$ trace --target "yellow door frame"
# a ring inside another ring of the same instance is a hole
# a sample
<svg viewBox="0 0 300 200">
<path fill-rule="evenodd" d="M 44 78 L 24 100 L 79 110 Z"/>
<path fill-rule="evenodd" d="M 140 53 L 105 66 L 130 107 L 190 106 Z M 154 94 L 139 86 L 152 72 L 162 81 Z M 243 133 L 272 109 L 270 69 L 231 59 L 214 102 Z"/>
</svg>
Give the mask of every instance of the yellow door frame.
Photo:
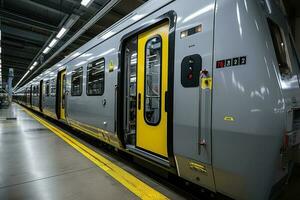
<svg viewBox="0 0 300 200">
<path fill-rule="evenodd" d="M 59 80 L 60 84 L 59 86 L 60 90 L 60 94 L 59 105 L 60 111 L 59 109 L 60 115 L 60 119 L 64 120 L 66 119 L 65 112 L 65 96 L 64 92 L 65 93 L 64 89 L 65 81 L 66 70 L 62 70 L 60 73 L 60 82 Z"/>
<path fill-rule="evenodd" d="M 165 101 L 165 94 L 168 88 L 168 71 L 169 29 L 169 22 L 164 23 L 160 24 L 149 30 L 138 35 L 138 54 L 137 77 L 137 94 L 138 94 L 136 131 L 136 145 L 137 147 L 152 153 L 166 158 L 168 157 L 167 142 L 167 115 Z M 149 40 L 154 39 L 152 38 L 159 37 L 161 40 L 161 55 L 160 82 L 160 119 L 158 123 L 153 125 L 146 122 L 145 115 L 145 68 L 146 46 Z"/>
</svg>

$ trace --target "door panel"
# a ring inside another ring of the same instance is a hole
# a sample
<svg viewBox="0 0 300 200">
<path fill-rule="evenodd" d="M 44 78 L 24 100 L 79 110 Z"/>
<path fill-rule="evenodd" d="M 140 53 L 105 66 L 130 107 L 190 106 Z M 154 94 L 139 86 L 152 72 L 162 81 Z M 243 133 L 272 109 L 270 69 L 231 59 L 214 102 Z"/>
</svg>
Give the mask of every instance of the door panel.
<svg viewBox="0 0 300 200">
<path fill-rule="evenodd" d="M 150 30 L 143 33 L 138 36 L 138 55 L 137 78 L 137 91 L 138 95 L 137 114 L 137 121 L 136 146 L 140 148 L 164 157 L 168 157 L 167 150 L 167 114 L 165 106 L 165 94 L 167 94 L 168 82 L 168 49 L 169 23 L 167 22 L 153 28 Z"/>
<path fill-rule="evenodd" d="M 43 111 L 43 102 L 44 96 L 43 98 L 44 93 L 43 84 L 43 80 L 40 81 L 39 92 L 39 108 L 42 113 Z"/>
<path fill-rule="evenodd" d="M 65 114 L 65 96 L 66 80 L 66 70 L 65 70 L 60 73 L 60 87 L 59 85 L 60 93 L 60 119 L 66 120 L 64 119 L 66 119 Z"/>
</svg>

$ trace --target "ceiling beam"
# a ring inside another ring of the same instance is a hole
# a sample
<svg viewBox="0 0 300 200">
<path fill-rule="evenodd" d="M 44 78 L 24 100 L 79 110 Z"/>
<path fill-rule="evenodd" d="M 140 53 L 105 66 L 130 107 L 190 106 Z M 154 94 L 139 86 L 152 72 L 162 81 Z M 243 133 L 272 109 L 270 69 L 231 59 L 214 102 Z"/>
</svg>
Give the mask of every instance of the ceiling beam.
<svg viewBox="0 0 300 200">
<path fill-rule="evenodd" d="M 33 27 L 37 29 L 44 30 L 50 32 L 57 32 L 58 30 L 58 28 L 56 26 L 43 22 L 31 19 L 27 17 L 16 14 L 6 10 L 0 9 L 0 16 L 2 21 L 5 22 L 11 22 L 31 27 Z"/>
<path fill-rule="evenodd" d="M 21 58 L 25 58 L 32 59 L 32 57 L 34 57 L 36 53 L 35 51 L 27 51 L 23 49 L 19 49 L 19 50 L 15 48 L 16 49 L 10 48 L 3 48 L 2 52 L 3 56 L 9 55 L 16 56 Z"/>
<path fill-rule="evenodd" d="M 2 34 L 2 38 L 1 42 L 2 44 L 6 43 L 10 45 L 16 45 L 14 44 L 19 43 L 21 45 L 34 48 L 42 48 L 43 44 L 40 42 L 38 42 L 22 38 L 20 38 L 16 36 L 10 35 L 6 35 Z"/>
<path fill-rule="evenodd" d="M 27 68 L 22 67 L 24 66 L 9 65 L 4 64 L 2 68 L 3 68 L 3 70 L 7 69 L 12 68 L 16 71 L 20 71 L 23 72 L 27 71 Z"/>
<path fill-rule="evenodd" d="M 14 27 L 9 26 L 2 24 L 1 29 L 3 35 L 7 34 L 31 40 L 36 41 L 43 43 L 48 39 L 48 36 L 43 35 L 35 32 L 24 30 L 26 29 L 21 29 Z"/>
<path fill-rule="evenodd" d="M 25 63 L 21 61 L 17 61 L 5 59 L 5 61 L 3 61 L 3 66 L 18 66 L 24 68 L 26 68 L 27 70 L 28 66 L 28 62 L 25 62 Z"/>
<path fill-rule="evenodd" d="M 2 60 L 3 60 L 3 64 L 6 60 L 13 60 L 13 61 L 26 64 L 26 62 L 31 62 L 31 59 L 19 57 L 17 56 L 7 55 L 3 55 Z"/>
<path fill-rule="evenodd" d="M 53 4 L 50 3 L 50 1 L 44 1 L 46 0 L 39 2 L 37 2 L 33 0 L 18 0 L 26 4 L 28 4 L 35 7 L 39 9 L 44 9 L 56 14 L 63 15 L 71 14 L 72 12 L 73 11 L 65 12 L 66 10 L 62 11 L 64 10 L 58 8 L 58 7 Z M 42 2 L 44 3 L 41 3 Z"/>
</svg>

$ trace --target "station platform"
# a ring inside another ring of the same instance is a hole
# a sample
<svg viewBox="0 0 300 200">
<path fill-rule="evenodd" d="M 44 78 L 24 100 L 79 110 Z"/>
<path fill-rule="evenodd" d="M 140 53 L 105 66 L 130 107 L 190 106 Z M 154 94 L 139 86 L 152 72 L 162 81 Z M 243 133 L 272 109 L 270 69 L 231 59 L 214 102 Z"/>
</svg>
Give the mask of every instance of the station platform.
<svg viewBox="0 0 300 200">
<path fill-rule="evenodd" d="M 175 191 L 161 184 L 157 181 L 134 169 L 118 160 L 107 155 L 99 149 L 95 149 L 74 136 L 65 133 L 54 125 L 44 120 L 23 107 L 14 103 L 7 109 L 0 109 L 0 199 L 11 199 L 50 200 L 103 199 L 131 199 L 187 199 Z"/>
</svg>

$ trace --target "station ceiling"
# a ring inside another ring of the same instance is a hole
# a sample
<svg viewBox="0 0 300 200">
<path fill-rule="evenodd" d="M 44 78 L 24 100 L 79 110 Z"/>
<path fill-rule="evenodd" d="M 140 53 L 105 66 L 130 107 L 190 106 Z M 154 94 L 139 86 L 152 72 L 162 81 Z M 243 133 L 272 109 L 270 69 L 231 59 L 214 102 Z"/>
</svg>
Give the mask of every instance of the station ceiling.
<svg viewBox="0 0 300 200">
<path fill-rule="evenodd" d="M 37 59 L 41 63 L 47 60 L 61 47 L 94 16 L 110 1 L 108 0 L 93 0 L 91 4 L 87 7 L 81 5 L 81 0 L 0 0 L 1 43 L 2 51 L 1 55 L 2 61 L 2 73 L 3 81 L 6 82 L 9 68 L 14 68 L 14 77 L 13 86 L 19 81 Z M 115 6 L 79 37 L 75 41 L 70 44 L 60 53 L 53 58 L 43 68 L 48 68 L 87 42 L 91 39 L 142 4 L 148 0 L 121 0 Z M 47 53 L 43 55 L 43 52 L 51 40 L 56 37 L 61 28 L 72 18 L 75 22 L 57 44 Z"/>
<path fill-rule="evenodd" d="M 48 68 L 62 59 L 97 35 L 104 30 L 148 0 L 122 0 L 92 26 L 73 42 L 69 44 L 66 48 L 50 60 L 55 51 L 61 47 L 94 16 L 110 1 L 108 0 L 93 0 L 90 6 L 86 7 L 80 4 L 82 0 L 0 0 L 1 34 L 1 43 L 2 51 L 1 55 L 2 63 L 2 73 L 3 81 L 6 82 L 9 68 L 13 68 L 15 77 L 12 85 L 16 85 L 36 60 L 42 63 L 49 60 L 43 69 Z M 76 22 L 62 39 L 46 54 L 42 53 L 49 43 L 57 34 L 65 24 L 72 16 Z M 293 30 L 294 21 L 296 17 L 300 17 L 300 0 L 282 0 L 286 8 L 286 10 Z"/>
</svg>

